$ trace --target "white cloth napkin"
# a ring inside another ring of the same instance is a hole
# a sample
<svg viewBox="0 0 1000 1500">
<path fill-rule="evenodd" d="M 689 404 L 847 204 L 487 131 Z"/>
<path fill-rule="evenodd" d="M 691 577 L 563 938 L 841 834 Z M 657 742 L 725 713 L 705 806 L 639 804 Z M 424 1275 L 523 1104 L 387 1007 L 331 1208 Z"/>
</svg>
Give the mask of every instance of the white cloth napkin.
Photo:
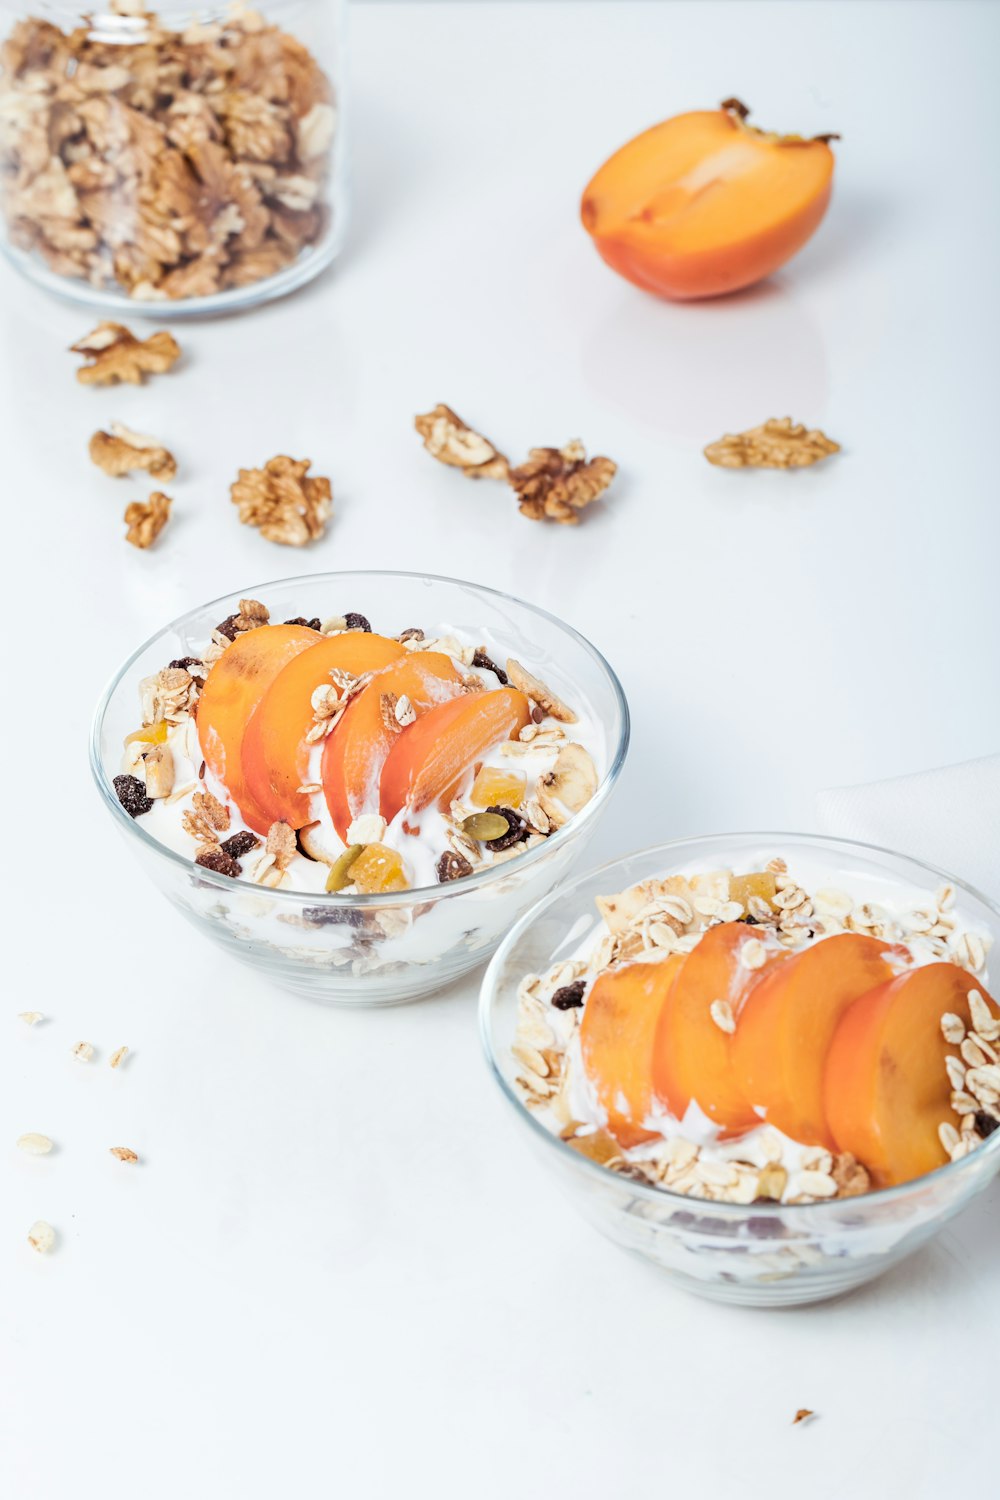
<svg viewBox="0 0 1000 1500">
<path fill-rule="evenodd" d="M 926 860 L 971 884 L 995 899 L 1000 898 L 1000 754 L 870 784 L 828 789 L 818 795 L 818 815 L 821 828 L 829 834 L 879 845 Z"/>
</svg>

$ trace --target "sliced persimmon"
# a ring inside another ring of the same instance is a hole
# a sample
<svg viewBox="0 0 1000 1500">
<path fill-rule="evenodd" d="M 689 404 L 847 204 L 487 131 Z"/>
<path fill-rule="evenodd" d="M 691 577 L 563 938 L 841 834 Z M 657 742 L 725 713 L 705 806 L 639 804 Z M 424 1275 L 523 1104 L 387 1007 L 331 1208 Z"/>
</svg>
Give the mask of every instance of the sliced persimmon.
<svg viewBox="0 0 1000 1500">
<path fill-rule="evenodd" d="M 525 695 L 513 688 L 502 688 L 494 691 L 470 693 L 442 704 L 419 716 L 398 738 L 385 761 L 381 776 L 380 811 L 389 822 L 405 806 L 417 813 L 439 799 L 468 770 L 493 747 L 516 734 L 531 721 L 531 704 Z"/>
<path fill-rule="evenodd" d="M 834 157 L 825 138 L 809 139 L 766 132 L 747 124 L 745 108 L 732 100 L 718 110 L 689 112 L 669 119 L 636 136 L 605 162 L 584 190 L 581 219 L 602 258 L 628 280 L 659 295 L 681 300 L 719 295 L 745 287 L 774 272 L 806 243 L 824 216 L 831 193 Z"/>
<path fill-rule="evenodd" d="M 891 951 L 887 944 L 865 934 L 843 933 L 822 940 L 775 967 L 747 993 L 732 1042 L 732 1054 L 738 1086 L 751 1105 L 783 1133 L 805 1144 L 836 1148 L 825 1115 L 823 1101 L 824 1067 L 834 1032 L 846 1008 L 861 995 L 894 977 L 895 971 L 886 960 Z"/>
<path fill-rule="evenodd" d="M 771 965 L 785 960 L 784 952 L 769 956 L 761 968 L 742 963 L 741 952 L 747 942 L 759 943 L 759 929 L 740 923 L 722 923 L 706 931 L 685 962 L 663 1003 L 654 1040 L 653 1081 L 656 1095 L 679 1120 L 693 1101 L 724 1135 L 737 1135 L 761 1123 L 740 1087 L 732 1060 L 732 1035 L 713 1017 L 714 1002 L 721 1002 L 738 1025 L 740 1010 L 750 986 L 760 980 Z"/>
<path fill-rule="evenodd" d="M 601 973 L 589 992 L 580 1026 L 580 1043 L 584 1069 L 606 1114 L 608 1131 L 627 1149 L 656 1136 L 641 1125 L 653 1108 L 653 1054 L 656 1029 L 663 1003 L 687 956 L 674 952 L 658 963 L 633 963 Z"/>
<path fill-rule="evenodd" d="M 949 1159 L 937 1133 L 942 1122 L 957 1123 L 949 1104 L 952 1091 L 945 1058 L 959 1056 L 957 1048 L 946 1043 L 941 1028 L 942 1015 L 953 1013 L 970 1027 L 969 992 L 978 991 L 997 1018 L 1000 1011 L 976 980 L 957 965 L 942 962 L 911 969 L 854 1001 L 841 1018 L 827 1056 L 824 1085 L 824 1109 L 838 1149 L 851 1152 L 863 1163 L 879 1187 L 910 1181 L 944 1164 Z"/>
<path fill-rule="evenodd" d="M 290 660 L 322 639 L 319 633 L 305 626 L 279 624 L 262 626 L 237 636 L 211 668 L 197 703 L 197 723 L 200 747 L 208 768 L 226 787 L 246 822 L 258 832 L 266 832 L 269 824 L 262 809 L 258 807 L 244 781 L 240 751 L 248 721 L 269 686 Z"/>
<path fill-rule="evenodd" d="M 241 756 L 244 781 L 257 806 L 265 812 L 271 821 L 282 820 L 297 830 L 310 820 L 310 796 L 298 790 L 308 779 L 310 749 L 304 738 L 314 721 L 311 697 L 317 688 L 330 682 L 330 671 L 339 670 L 358 675 L 377 672 L 406 655 L 405 648 L 397 641 L 364 631 L 349 631 L 320 640 L 289 662 L 271 683 L 249 721 L 242 741 Z"/>
<path fill-rule="evenodd" d="M 386 757 L 403 730 L 385 710 L 386 695 L 407 696 L 418 715 L 466 691 L 463 675 L 449 656 L 438 652 L 414 652 L 385 669 L 355 697 L 325 741 L 321 765 L 321 778 L 326 801 L 338 835 L 345 841 L 352 819 L 366 812 L 377 812 L 379 804 L 379 783 Z"/>
</svg>

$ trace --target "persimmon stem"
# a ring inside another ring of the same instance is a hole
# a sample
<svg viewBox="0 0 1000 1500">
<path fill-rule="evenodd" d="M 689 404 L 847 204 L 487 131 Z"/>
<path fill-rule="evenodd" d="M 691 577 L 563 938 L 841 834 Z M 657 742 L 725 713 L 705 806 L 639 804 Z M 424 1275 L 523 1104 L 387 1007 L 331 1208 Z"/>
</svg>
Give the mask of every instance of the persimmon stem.
<svg viewBox="0 0 1000 1500">
<path fill-rule="evenodd" d="M 751 112 L 750 108 L 735 96 L 722 101 L 720 108 L 735 119 L 748 130 L 762 136 L 769 136 L 779 144 L 797 144 L 822 143 L 827 144 L 841 139 L 841 134 L 834 132 L 819 134 L 812 137 L 803 137 L 797 134 L 781 135 L 747 123 Z"/>
</svg>

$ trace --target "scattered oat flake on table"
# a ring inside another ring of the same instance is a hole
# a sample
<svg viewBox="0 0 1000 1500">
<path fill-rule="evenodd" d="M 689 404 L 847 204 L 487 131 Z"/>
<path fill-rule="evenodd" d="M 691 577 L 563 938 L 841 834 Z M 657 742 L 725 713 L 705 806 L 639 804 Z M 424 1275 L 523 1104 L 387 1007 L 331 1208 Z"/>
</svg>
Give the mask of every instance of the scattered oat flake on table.
<svg viewBox="0 0 1000 1500">
<path fill-rule="evenodd" d="M 840 451 L 840 445 L 817 429 L 810 430 L 786 417 L 769 420 L 759 426 L 737 434 L 726 434 L 703 450 L 708 461 L 717 466 L 736 468 L 748 467 L 793 468 L 808 466 Z"/>
<path fill-rule="evenodd" d="M 241 523 L 257 528 L 265 539 L 284 545 L 303 546 L 321 537 L 333 510 L 332 486 L 328 478 L 307 476 L 312 460 L 297 461 L 285 455 L 277 455 L 259 469 L 241 469 L 230 490 L 231 500 L 237 506 Z"/>
<path fill-rule="evenodd" d="M 507 459 L 488 439 L 471 428 L 449 406 L 439 403 L 432 411 L 415 416 L 414 425 L 428 452 L 440 462 L 459 469 L 470 478 L 507 479 L 509 467 Z"/>
<path fill-rule="evenodd" d="M 136 1163 L 139 1159 L 137 1153 L 130 1148 L 123 1146 L 118 1146 L 110 1148 L 110 1154 L 123 1163 Z"/>
<path fill-rule="evenodd" d="M 77 370 L 77 380 L 86 385 L 108 385 L 118 383 L 141 384 L 146 374 L 156 374 L 168 372 L 179 358 L 182 351 L 173 336 L 165 330 L 157 331 L 145 340 L 138 339 L 127 326 L 106 320 L 70 348 L 72 352 L 82 354 L 90 361 Z"/>
<path fill-rule="evenodd" d="M 37 1253 L 46 1253 L 52 1248 L 55 1242 L 55 1232 L 51 1225 L 44 1221 L 39 1220 L 32 1225 L 28 1233 L 28 1242 Z"/>
<path fill-rule="evenodd" d="M 561 524 L 578 524 L 582 510 L 604 493 L 617 473 L 617 464 L 607 457 L 597 456 L 588 460 L 582 442 L 573 440 L 561 448 L 532 448 L 525 463 L 510 470 L 509 480 L 518 495 L 520 512 L 531 520 L 552 520 Z"/>
<path fill-rule="evenodd" d="M 796 1425 L 805 1422 L 817 1415 L 813 1410 L 805 1408 L 801 1408 L 796 1411 L 792 1425 Z"/>
<path fill-rule="evenodd" d="M 78 1061 L 85 1062 L 89 1062 L 92 1058 L 94 1054 L 94 1046 L 85 1040 L 77 1043 L 73 1049 L 73 1055 Z"/>
<path fill-rule="evenodd" d="M 51 1152 L 53 1145 L 52 1140 L 45 1135 L 35 1132 L 27 1132 L 18 1138 L 16 1144 L 22 1150 L 31 1155 L 45 1155 Z"/>
<path fill-rule="evenodd" d="M 27 1026 L 33 1026 L 45 1019 L 44 1014 L 36 1011 L 26 1011 L 19 1013 L 19 1017 Z"/>
<path fill-rule="evenodd" d="M 133 431 L 120 423 L 112 422 L 108 431 L 99 430 L 93 434 L 89 444 L 89 455 L 93 463 L 111 477 L 121 477 L 139 471 L 147 471 L 153 478 L 169 482 L 176 476 L 177 465 L 174 456 L 155 438 Z"/>
<path fill-rule="evenodd" d="M 127 527 L 126 540 L 137 548 L 144 550 L 150 547 L 164 528 L 170 516 L 172 501 L 164 492 L 152 492 L 147 502 L 134 501 L 127 506 L 124 515 L 124 520 Z"/>
<path fill-rule="evenodd" d="M 109 1066 L 113 1069 L 118 1069 L 125 1059 L 129 1052 L 129 1048 L 126 1044 L 116 1049 L 111 1055 L 109 1059 Z"/>
</svg>

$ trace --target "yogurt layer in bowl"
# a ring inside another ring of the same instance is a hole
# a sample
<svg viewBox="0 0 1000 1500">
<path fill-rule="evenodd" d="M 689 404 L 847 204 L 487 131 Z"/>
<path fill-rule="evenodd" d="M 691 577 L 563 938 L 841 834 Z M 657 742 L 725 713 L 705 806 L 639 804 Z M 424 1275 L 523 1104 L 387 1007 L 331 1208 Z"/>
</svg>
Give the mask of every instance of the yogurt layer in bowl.
<svg viewBox="0 0 1000 1500">
<path fill-rule="evenodd" d="M 525 603 L 457 581 L 391 573 L 348 573 L 266 584 L 203 606 L 154 636 L 118 674 L 98 708 L 91 747 L 95 778 L 118 826 L 173 902 L 222 944 L 289 987 L 347 1003 L 390 1003 L 430 992 L 482 961 L 516 918 L 557 880 L 591 834 L 618 775 L 627 748 L 628 716 L 618 680 L 598 652 L 569 627 Z"/>
<path fill-rule="evenodd" d="M 818 1300 L 869 1280 L 924 1241 L 1000 1168 L 1000 1010 L 989 994 L 988 956 L 999 914 L 985 897 L 914 860 L 843 841 L 787 835 L 738 835 L 666 845 L 616 862 L 549 898 L 510 935 L 486 973 L 480 1014 L 493 1071 L 546 1161 L 597 1227 L 691 1289 L 726 1300 L 771 1303 Z"/>
</svg>

